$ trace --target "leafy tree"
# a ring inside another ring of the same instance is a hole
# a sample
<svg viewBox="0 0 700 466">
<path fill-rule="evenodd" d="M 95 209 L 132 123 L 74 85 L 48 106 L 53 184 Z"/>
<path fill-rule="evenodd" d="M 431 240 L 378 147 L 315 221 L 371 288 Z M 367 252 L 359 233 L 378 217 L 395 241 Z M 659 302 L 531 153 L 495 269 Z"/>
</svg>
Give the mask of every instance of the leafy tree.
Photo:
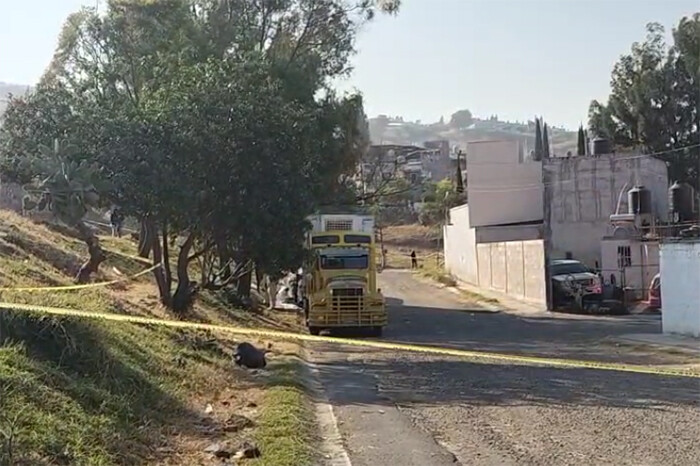
<svg viewBox="0 0 700 466">
<path fill-rule="evenodd" d="M 456 180 L 456 193 L 460 194 L 464 193 L 463 174 L 462 175 L 461 163 L 462 153 L 463 152 L 459 151 L 457 157 Z"/>
<path fill-rule="evenodd" d="M 577 154 L 578 156 L 582 156 L 586 155 L 586 151 L 585 150 L 586 144 L 583 127 L 584 126 L 580 125 L 578 130 L 577 141 Z"/>
<path fill-rule="evenodd" d="M 78 158 L 98 162 L 103 168 L 100 175 L 114 186 L 108 196 L 128 213 L 142 219 L 141 253 L 164 265 L 154 272 L 163 303 L 181 313 L 190 305 L 194 289 L 187 274 L 189 262 L 215 249 L 221 271 L 216 274 L 220 285 L 236 282 L 239 296 L 248 294 L 252 266 L 273 277 L 286 268 L 298 265 L 306 215 L 319 204 L 348 194 L 347 183 L 337 183 L 343 174 L 351 173 L 368 143 L 367 125 L 360 96 L 336 97 L 327 87 L 330 78 L 347 72 L 357 27 L 379 10 L 394 12 L 399 2 L 348 2 L 337 0 L 275 2 L 199 0 L 112 1 L 105 16 L 85 8 L 68 19 L 61 35 L 57 51 L 39 90 L 25 111 L 19 100 L 10 111 L 19 115 L 2 143 L 3 171 L 15 177 L 32 175 L 19 169 L 34 143 L 70 131 L 70 141 L 82 148 Z M 178 239 L 177 286 L 173 294 L 169 248 Z"/>
<path fill-rule="evenodd" d="M 450 125 L 454 128 L 461 129 L 469 127 L 473 122 L 473 117 L 471 113 L 468 109 L 464 109 L 456 112 L 452 114 L 450 121 Z"/>
<path fill-rule="evenodd" d="M 541 120 L 540 118 L 535 118 L 535 149 L 534 151 L 536 161 L 542 160 L 544 151 L 543 146 Z"/>
<path fill-rule="evenodd" d="M 613 68 L 611 82 L 611 92 L 606 105 L 593 100 L 589 110 L 589 127 L 597 135 L 610 138 L 618 147 L 627 148 L 638 147 L 647 152 L 658 153 L 658 157 L 667 162 L 671 177 L 696 184 L 698 179 L 698 163 L 700 151 L 696 145 L 700 144 L 698 112 L 698 87 L 700 43 L 697 39 L 700 35 L 700 14 L 696 13 L 691 17 L 683 17 L 673 32 L 674 44 L 669 48 L 665 42 L 663 27 L 655 23 L 648 24 L 646 41 L 633 44 L 630 53 L 621 57 Z"/>
<path fill-rule="evenodd" d="M 550 156 L 550 142 L 548 134 L 548 127 L 546 123 L 545 123 L 543 128 L 542 139 L 542 144 L 543 144 L 542 148 L 543 158 L 549 158 Z"/>
<path fill-rule="evenodd" d="M 76 277 L 77 283 L 86 283 L 92 274 L 98 271 L 99 265 L 106 259 L 98 239 L 91 228 L 85 224 L 84 218 L 89 208 L 98 206 L 99 198 L 98 187 L 101 183 L 98 166 L 85 160 L 78 162 L 76 156 L 71 160 L 70 155 L 78 149 L 55 139 L 53 147 L 41 145 L 39 157 L 24 160 L 33 166 L 31 170 L 37 174 L 37 178 L 25 187 L 26 191 L 40 195 L 43 202 L 48 203 L 49 210 L 63 223 L 77 230 L 88 247 L 89 259 L 81 266 Z"/>
<path fill-rule="evenodd" d="M 427 225 L 439 224 L 443 223 L 450 209 L 462 203 L 462 196 L 457 192 L 451 179 L 447 178 L 427 187 L 428 193 L 426 197 L 429 201 L 425 203 L 419 219 L 422 224 Z"/>
</svg>

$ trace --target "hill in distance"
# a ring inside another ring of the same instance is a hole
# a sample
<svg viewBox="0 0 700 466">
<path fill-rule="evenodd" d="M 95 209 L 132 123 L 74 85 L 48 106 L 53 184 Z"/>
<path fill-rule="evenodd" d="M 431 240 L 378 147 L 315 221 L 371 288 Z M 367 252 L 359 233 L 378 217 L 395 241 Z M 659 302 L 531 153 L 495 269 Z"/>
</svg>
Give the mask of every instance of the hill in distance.
<svg viewBox="0 0 700 466">
<path fill-rule="evenodd" d="M 496 116 L 485 119 L 474 118 L 470 126 L 462 128 L 443 122 L 424 124 L 420 122 L 409 122 L 400 117 L 388 117 L 383 114 L 369 120 L 370 137 L 373 144 L 391 144 L 422 145 L 425 141 L 438 140 L 449 140 L 451 145 L 465 150 L 468 142 L 488 140 L 516 140 L 525 142 L 530 150 L 535 148 L 535 121 L 519 122 L 500 121 Z M 566 152 L 570 150 L 575 153 L 577 145 L 577 132 L 555 127 L 548 127 L 552 153 L 557 156 L 565 156 Z"/>
</svg>

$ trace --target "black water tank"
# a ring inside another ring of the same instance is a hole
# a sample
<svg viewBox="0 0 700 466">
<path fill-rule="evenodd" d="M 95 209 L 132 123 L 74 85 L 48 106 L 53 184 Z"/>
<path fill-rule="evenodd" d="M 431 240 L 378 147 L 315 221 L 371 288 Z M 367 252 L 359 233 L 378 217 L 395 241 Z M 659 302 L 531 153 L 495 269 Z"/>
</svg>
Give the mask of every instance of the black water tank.
<svg viewBox="0 0 700 466">
<path fill-rule="evenodd" d="M 600 155 L 607 154 L 611 153 L 611 145 L 610 140 L 603 138 L 595 138 L 592 142 L 592 155 Z"/>
<path fill-rule="evenodd" d="M 651 192 L 643 186 L 636 186 L 628 191 L 628 212 L 631 214 L 648 214 L 652 213 L 652 201 Z"/>
<path fill-rule="evenodd" d="M 669 189 L 669 206 L 672 222 L 685 222 L 694 220 L 695 209 L 694 206 L 694 190 L 689 184 L 683 183 L 675 182 Z"/>
</svg>

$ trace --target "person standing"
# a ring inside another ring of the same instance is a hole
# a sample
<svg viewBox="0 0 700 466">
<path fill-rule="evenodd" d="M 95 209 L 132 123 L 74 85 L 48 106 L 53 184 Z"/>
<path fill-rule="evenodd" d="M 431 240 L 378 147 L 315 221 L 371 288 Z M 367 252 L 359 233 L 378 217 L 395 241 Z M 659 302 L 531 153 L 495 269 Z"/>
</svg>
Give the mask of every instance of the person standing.
<svg viewBox="0 0 700 466">
<path fill-rule="evenodd" d="M 412 250 L 410 255 L 411 259 L 411 268 L 413 269 L 418 267 L 417 260 L 417 258 L 415 250 Z"/>
<path fill-rule="evenodd" d="M 110 217 L 110 221 L 112 229 L 112 236 L 116 236 L 121 237 L 122 233 L 122 228 L 124 219 L 124 215 L 122 211 L 119 207 L 115 207 L 112 211 Z"/>
</svg>

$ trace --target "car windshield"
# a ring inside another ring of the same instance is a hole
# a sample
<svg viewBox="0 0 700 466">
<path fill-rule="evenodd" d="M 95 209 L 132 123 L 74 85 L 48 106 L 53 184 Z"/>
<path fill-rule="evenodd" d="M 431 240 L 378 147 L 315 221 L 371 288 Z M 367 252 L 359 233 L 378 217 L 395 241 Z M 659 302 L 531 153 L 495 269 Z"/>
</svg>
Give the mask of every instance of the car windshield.
<svg viewBox="0 0 700 466">
<path fill-rule="evenodd" d="M 586 273 L 591 271 L 584 264 L 576 262 L 577 263 L 565 263 L 553 264 L 551 270 L 552 275 L 562 275 L 571 274 Z"/>
<path fill-rule="evenodd" d="M 321 268 L 326 270 L 349 269 L 368 269 L 368 255 L 347 256 L 329 256 L 321 255 Z"/>
</svg>

